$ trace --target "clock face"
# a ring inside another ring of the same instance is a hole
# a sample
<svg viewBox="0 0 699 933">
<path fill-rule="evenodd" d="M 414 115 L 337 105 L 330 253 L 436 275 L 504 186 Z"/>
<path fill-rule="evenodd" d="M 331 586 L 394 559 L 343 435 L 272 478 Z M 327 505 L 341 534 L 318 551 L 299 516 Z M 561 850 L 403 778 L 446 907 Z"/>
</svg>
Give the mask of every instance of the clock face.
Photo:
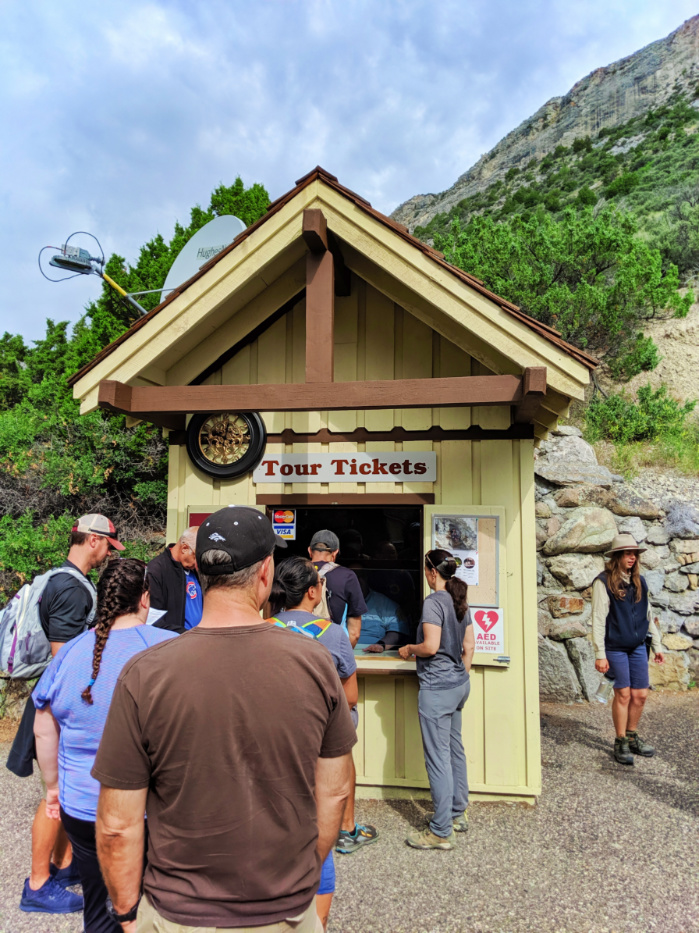
<svg viewBox="0 0 699 933">
<path fill-rule="evenodd" d="M 260 415 L 255 412 L 222 412 L 193 415 L 187 430 L 187 449 L 191 460 L 204 473 L 219 478 L 230 478 L 242 475 L 254 469 L 263 454 L 266 441 L 266 429 Z"/>
<path fill-rule="evenodd" d="M 223 413 L 209 416 L 199 430 L 198 439 L 199 448 L 204 458 L 214 465 L 226 465 L 239 462 L 249 450 L 251 442 L 250 426 L 248 420 L 238 413 Z"/>
</svg>

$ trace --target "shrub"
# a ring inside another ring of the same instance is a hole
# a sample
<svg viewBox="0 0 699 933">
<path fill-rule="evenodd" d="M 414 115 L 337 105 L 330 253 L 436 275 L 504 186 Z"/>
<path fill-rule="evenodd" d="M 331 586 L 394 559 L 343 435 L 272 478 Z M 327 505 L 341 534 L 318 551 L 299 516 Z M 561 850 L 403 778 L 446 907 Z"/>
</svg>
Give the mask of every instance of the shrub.
<svg viewBox="0 0 699 933">
<path fill-rule="evenodd" d="M 688 401 L 682 405 L 668 395 L 666 386 L 662 385 L 655 391 L 648 385 L 638 390 L 636 402 L 623 392 L 610 394 L 607 398 L 593 398 L 585 413 L 585 434 L 592 443 L 604 439 L 626 444 L 636 441 L 649 440 L 681 435 L 685 429 L 686 419 L 696 405 L 696 401 Z"/>
<path fill-rule="evenodd" d="M 638 174 L 627 172 L 614 179 L 605 189 L 604 193 L 606 198 L 610 199 L 618 195 L 627 195 L 639 184 L 640 180 Z"/>
<path fill-rule="evenodd" d="M 576 204 L 581 207 L 587 207 L 595 205 L 597 203 L 598 197 L 589 187 L 585 186 L 578 191 L 576 199 Z"/>
<path fill-rule="evenodd" d="M 643 371 L 650 371 L 656 368 L 660 360 L 657 346 L 651 337 L 645 337 L 642 332 L 639 332 L 630 350 L 614 360 L 610 368 L 615 379 L 629 380 Z"/>
<path fill-rule="evenodd" d="M 579 153 L 585 151 L 590 151 L 592 148 L 592 142 L 589 136 L 576 138 L 573 142 L 572 147 L 573 153 Z"/>
</svg>

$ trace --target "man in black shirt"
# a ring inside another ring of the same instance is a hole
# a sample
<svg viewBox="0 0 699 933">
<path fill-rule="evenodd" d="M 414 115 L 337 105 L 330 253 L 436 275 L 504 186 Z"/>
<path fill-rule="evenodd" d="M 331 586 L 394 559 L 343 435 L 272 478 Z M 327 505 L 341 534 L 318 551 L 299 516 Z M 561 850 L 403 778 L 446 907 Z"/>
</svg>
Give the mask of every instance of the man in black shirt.
<svg viewBox="0 0 699 933">
<path fill-rule="evenodd" d="M 338 624 L 345 622 L 352 647 L 356 645 L 361 632 L 361 616 L 366 610 L 366 606 L 358 578 L 354 571 L 338 565 L 324 574 L 327 582 L 328 604 L 332 621 Z M 325 564 L 335 562 L 340 550 L 340 543 L 336 534 L 328 529 L 316 532 L 312 537 L 309 548 L 309 555 L 316 569 L 320 572 Z"/>
<path fill-rule="evenodd" d="M 84 632 L 93 620 L 96 607 L 96 593 L 86 574 L 105 563 L 111 549 L 124 550 L 112 522 L 104 516 L 94 513 L 80 517 L 72 527 L 68 557 L 62 567 L 78 573 L 56 573 L 49 580 L 41 595 L 39 613 L 42 626 L 51 646 L 51 653 L 54 657 L 64 644 Z M 82 910 L 82 897 L 65 889 L 70 885 L 78 883 L 79 878 L 71 866 L 72 852 L 61 823 L 47 816 L 45 799 L 37 807 L 32 829 L 32 863 L 30 876 L 25 882 L 20 908 L 30 912 L 67 913 Z M 27 702 L 22 720 L 6 766 L 18 776 L 29 776 L 33 770 L 32 761 L 34 757 L 33 726 L 35 707 L 30 698 Z"/>
</svg>

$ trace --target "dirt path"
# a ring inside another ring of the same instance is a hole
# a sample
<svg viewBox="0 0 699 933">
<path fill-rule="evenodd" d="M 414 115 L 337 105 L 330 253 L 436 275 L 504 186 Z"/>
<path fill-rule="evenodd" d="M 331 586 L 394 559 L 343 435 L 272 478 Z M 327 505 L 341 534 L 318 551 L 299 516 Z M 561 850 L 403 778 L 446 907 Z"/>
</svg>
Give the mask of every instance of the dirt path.
<svg viewBox="0 0 699 933">
<path fill-rule="evenodd" d="M 382 836 L 377 844 L 351 856 L 336 856 L 338 885 L 329 928 L 330 933 L 556 933 L 696 933 L 699 929 L 699 875 L 696 868 L 699 844 L 699 692 L 651 696 L 644 720 L 644 735 L 657 745 L 658 755 L 626 769 L 610 758 L 611 722 L 607 707 L 546 705 L 542 707 L 543 794 L 537 807 L 480 804 L 471 807 L 471 829 L 452 852 L 419 852 L 406 847 L 403 840 L 409 829 L 423 825 L 425 801 L 359 801 L 359 818 L 376 824 Z M 64 918 L 22 914 L 16 907 L 29 859 L 29 826 L 40 793 L 37 779 L 18 780 L 3 768 L 0 774 L 1 813 L 0 840 L 0 933 L 81 933 L 80 915 Z"/>
</svg>

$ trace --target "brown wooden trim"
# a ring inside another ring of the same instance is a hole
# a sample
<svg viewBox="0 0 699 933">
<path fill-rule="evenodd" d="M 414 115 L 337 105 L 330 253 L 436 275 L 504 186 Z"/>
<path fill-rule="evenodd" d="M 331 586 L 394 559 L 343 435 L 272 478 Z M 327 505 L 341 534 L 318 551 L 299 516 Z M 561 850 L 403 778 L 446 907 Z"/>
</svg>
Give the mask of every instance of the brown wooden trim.
<svg viewBox="0 0 699 933">
<path fill-rule="evenodd" d="M 532 423 L 547 393 L 547 367 L 527 367 L 524 371 L 522 381 L 522 397 L 516 407 L 513 419 L 516 424 Z"/>
<path fill-rule="evenodd" d="M 104 381 L 100 383 L 99 396 L 99 407 L 111 411 L 116 414 L 129 414 L 132 396 L 133 387 L 122 383 L 110 381 Z M 145 411 L 138 416 L 141 420 L 172 430 L 182 430 L 185 426 L 185 415 L 181 413 L 166 413 L 155 411 Z"/>
<path fill-rule="evenodd" d="M 328 231 L 328 240 L 329 248 L 332 253 L 334 262 L 335 292 L 335 296 L 340 297 L 348 297 L 351 293 L 351 270 L 346 266 L 338 238 L 330 231 Z"/>
<path fill-rule="evenodd" d="M 311 253 L 322 254 L 328 250 L 327 224 L 325 217 L 320 209 L 305 209 L 303 213 L 302 232 L 303 239 Z"/>
<path fill-rule="evenodd" d="M 294 308 L 305 296 L 306 292 L 305 287 L 268 317 L 221 355 L 195 378 L 191 381 L 190 385 L 200 385 L 211 375 L 218 370 L 230 360 L 241 350 L 255 341 L 260 335 Z"/>
<path fill-rule="evenodd" d="M 534 439 L 534 428 L 532 424 L 514 424 L 506 429 L 486 429 L 476 425 L 463 429 L 445 429 L 437 427 L 422 431 L 410 431 L 400 427 L 384 432 L 373 432 L 361 427 L 351 432 L 332 432 L 324 428 L 314 433 L 298 433 L 289 428 L 280 433 L 268 434 L 266 442 L 287 444 L 302 443 L 314 443 L 329 444 L 335 442 L 366 443 L 374 441 L 391 441 L 395 442 L 412 441 L 485 440 L 527 440 Z M 186 441 L 186 433 L 182 431 L 171 431 L 167 440 L 171 446 L 184 445 Z"/>
<path fill-rule="evenodd" d="M 336 383 L 240 385 L 151 386 L 125 387 L 131 395 L 119 388 L 124 384 L 108 380 L 100 382 L 98 405 L 138 417 L 146 413 L 179 414 L 221 411 L 299 411 L 340 410 L 511 405 L 518 403 L 522 396 L 521 378 L 510 375 L 490 375 L 419 379 L 363 381 Z"/>
<path fill-rule="evenodd" d="M 306 384 L 332 384 L 334 376 L 334 260 L 331 252 L 327 251 L 322 253 L 308 253 L 306 259 L 306 345 L 305 378 Z"/>
<path fill-rule="evenodd" d="M 399 493 L 391 494 L 373 493 L 361 494 L 339 493 L 330 492 L 326 494 L 290 494 L 286 495 L 260 494 L 256 495 L 256 504 L 274 506 L 335 505 L 371 506 L 384 505 L 388 506 L 409 505 L 429 505 L 434 504 L 435 495 L 431 493 L 419 494 L 403 494 Z"/>
<path fill-rule="evenodd" d="M 289 428 L 279 433 L 268 434 L 267 441 L 271 443 L 319 443 L 350 442 L 363 443 L 375 441 L 392 441 L 396 442 L 411 441 L 482 440 L 520 440 L 533 439 L 534 435 L 533 425 L 517 424 L 505 429 L 486 429 L 476 424 L 464 429 L 444 429 L 438 426 L 422 431 L 411 431 L 399 426 L 387 432 L 373 432 L 361 427 L 351 432 L 333 432 L 323 428 L 315 433 L 298 433 Z"/>
</svg>

